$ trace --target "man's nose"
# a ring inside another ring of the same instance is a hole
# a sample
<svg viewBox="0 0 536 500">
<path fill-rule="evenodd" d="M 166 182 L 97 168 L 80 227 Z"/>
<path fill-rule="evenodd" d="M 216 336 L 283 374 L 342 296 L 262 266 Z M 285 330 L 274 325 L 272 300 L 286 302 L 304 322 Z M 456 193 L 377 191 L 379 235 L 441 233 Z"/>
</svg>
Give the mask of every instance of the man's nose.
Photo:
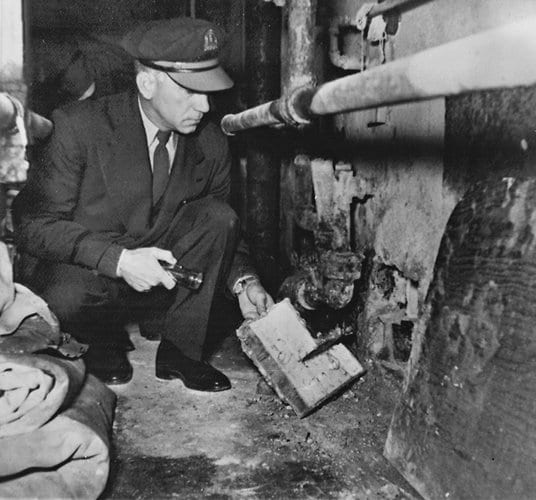
<svg viewBox="0 0 536 500">
<path fill-rule="evenodd" d="M 201 93 L 196 95 L 195 106 L 197 111 L 204 113 L 206 113 L 209 111 L 210 107 L 208 96 L 205 94 L 201 94 Z"/>
</svg>

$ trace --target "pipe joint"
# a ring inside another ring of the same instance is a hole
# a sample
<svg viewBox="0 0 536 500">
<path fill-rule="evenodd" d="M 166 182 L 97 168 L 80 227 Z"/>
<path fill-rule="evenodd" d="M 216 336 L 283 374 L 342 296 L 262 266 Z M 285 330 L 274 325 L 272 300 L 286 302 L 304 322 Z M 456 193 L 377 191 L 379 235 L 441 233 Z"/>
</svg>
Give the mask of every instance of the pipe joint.
<svg viewBox="0 0 536 500">
<path fill-rule="evenodd" d="M 309 111 L 310 104 L 314 90 L 313 88 L 306 86 L 302 86 L 294 89 L 286 96 L 278 100 L 277 114 L 284 123 L 293 127 L 298 127 L 310 124 L 311 123 Z"/>
<path fill-rule="evenodd" d="M 264 126 L 276 126 L 287 125 L 295 127 L 303 126 L 310 123 L 310 115 L 309 111 L 311 102 L 314 94 L 314 88 L 307 86 L 302 86 L 295 89 L 288 95 L 261 105 L 246 110 L 236 114 L 229 114 L 224 116 L 220 125 L 223 132 L 227 135 L 232 136 L 238 131 Z"/>
</svg>

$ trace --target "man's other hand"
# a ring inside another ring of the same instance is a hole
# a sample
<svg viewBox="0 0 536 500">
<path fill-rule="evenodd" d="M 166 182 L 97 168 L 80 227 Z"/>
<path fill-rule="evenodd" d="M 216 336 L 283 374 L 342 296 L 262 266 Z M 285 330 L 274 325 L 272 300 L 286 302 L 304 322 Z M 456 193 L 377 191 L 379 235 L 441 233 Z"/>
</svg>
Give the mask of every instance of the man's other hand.
<svg viewBox="0 0 536 500">
<path fill-rule="evenodd" d="M 238 296 L 239 305 L 244 318 L 248 320 L 254 320 L 264 316 L 267 312 L 274 304 L 272 297 L 265 290 L 257 279 L 246 284 L 245 288 Z"/>
<path fill-rule="evenodd" d="M 120 258 L 117 271 L 117 275 L 122 278 L 134 289 L 139 292 L 146 292 L 156 286 L 162 285 L 169 290 L 173 289 L 176 283 L 172 276 L 160 265 L 159 261 L 165 261 L 172 265 L 176 264 L 176 260 L 170 251 L 154 247 L 149 247 L 130 250 L 124 250 Z"/>
</svg>

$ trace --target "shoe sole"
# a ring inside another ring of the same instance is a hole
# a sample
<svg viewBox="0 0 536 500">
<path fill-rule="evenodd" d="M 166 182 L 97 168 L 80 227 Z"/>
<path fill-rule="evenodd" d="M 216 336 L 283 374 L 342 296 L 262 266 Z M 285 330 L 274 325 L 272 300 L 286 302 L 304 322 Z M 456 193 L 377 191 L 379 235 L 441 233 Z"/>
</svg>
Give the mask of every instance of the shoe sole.
<svg viewBox="0 0 536 500">
<path fill-rule="evenodd" d="M 124 385 L 128 383 L 132 380 L 133 376 L 132 373 L 128 378 L 122 379 L 120 379 L 104 380 L 96 375 L 93 375 L 106 385 Z"/>
<path fill-rule="evenodd" d="M 106 385 L 113 386 L 124 385 L 128 384 L 132 379 L 131 377 L 130 379 L 123 381 L 101 381 Z"/>
<path fill-rule="evenodd" d="M 166 371 L 158 370 L 155 374 L 157 379 L 162 380 L 180 380 L 186 388 L 199 392 L 220 392 L 231 389 L 231 385 L 224 387 L 220 388 L 206 389 L 187 384 L 184 379 L 181 375 L 177 374 L 170 373 Z"/>
</svg>

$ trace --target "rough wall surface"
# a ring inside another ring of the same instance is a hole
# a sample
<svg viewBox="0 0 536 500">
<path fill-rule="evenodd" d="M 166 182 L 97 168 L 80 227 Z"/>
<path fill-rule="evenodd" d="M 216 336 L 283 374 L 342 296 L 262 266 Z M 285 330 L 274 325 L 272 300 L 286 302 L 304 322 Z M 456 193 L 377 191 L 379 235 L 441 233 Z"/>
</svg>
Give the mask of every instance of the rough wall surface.
<svg viewBox="0 0 536 500">
<path fill-rule="evenodd" d="M 426 293 L 439 243 L 448 216 L 467 185 L 459 182 L 458 173 L 472 167 L 466 164 L 444 180 L 443 168 L 445 121 L 445 99 L 437 99 L 432 101 L 391 107 L 368 111 L 342 114 L 335 119 L 335 126 L 343 135 L 347 143 L 345 147 L 357 173 L 370 187 L 372 198 L 355 213 L 357 247 L 373 247 L 379 259 L 396 266 L 411 278 L 421 282 L 421 298 Z M 526 0 L 507 2 L 500 0 L 465 2 L 461 0 L 436 0 L 402 14 L 397 33 L 389 38 L 385 50 L 386 61 L 394 60 L 443 43 L 531 15 L 536 15 L 536 4 Z M 333 16 L 354 18 L 364 1 L 339 0 L 333 3 Z M 476 111 L 469 116 L 460 110 L 450 123 L 451 129 L 464 130 L 478 117 Z M 477 109 L 488 103 L 469 102 L 465 100 L 457 109 Z M 454 151 L 452 142 L 448 147 L 449 155 Z M 386 124 L 373 126 L 374 122 Z"/>
<path fill-rule="evenodd" d="M 494 172 L 498 176 L 521 171 L 523 161 L 518 161 L 533 142 L 529 123 L 525 120 L 532 96 L 526 95 L 520 100 L 515 98 L 516 91 L 482 93 L 447 99 L 441 99 L 337 115 L 333 121 L 333 126 L 343 145 L 339 153 L 343 160 L 352 164 L 364 196 L 356 203 L 353 219 L 356 249 L 373 257 L 370 267 L 372 274 L 386 266 L 417 286 L 420 306 L 424 303 L 442 235 L 450 213 L 470 185 Z M 498 0 L 466 2 L 462 0 L 436 0 L 402 13 L 397 33 L 388 38 L 383 51 L 387 62 L 484 30 L 519 20 L 536 13 L 536 4 L 527 0 L 502 1 Z M 384 314 L 383 324 L 408 319 L 397 312 L 389 321 L 385 316 L 391 298 L 383 296 L 379 299 L 374 286 L 375 277 L 371 276 L 370 282 L 363 292 L 364 312 L 361 316 L 360 327 L 364 343 L 374 343 L 375 323 Z M 331 17 L 352 20 L 365 1 L 337 0 L 332 4 Z M 502 122 L 500 129 L 489 130 L 489 124 Z M 354 55 L 358 57 L 360 48 L 356 45 Z M 422 336 L 422 330 L 413 333 Z"/>
<path fill-rule="evenodd" d="M 446 119 L 446 134 L 445 177 L 451 186 L 455 186 L 460 192 L 480 179 L 491 178 L 499 178 L 505 176 L 534 175 L 534 165 L 530 160 L 531 154 L 536 148 L 536 141 L 534 105 L 536 101 L 536 87 L 512 89 L 477 93 L 448 99 Z"/>
<path fill-rule="evenodd" d="M 466 194 L 453 213 L 441 246 L 425 310 L 432 309 L 427 331 L 415 340 L 408 366 L 408 384 L 393 418 L 385 454 L 426 498 L 531 498 L 535 487 L 533 475 L 536 451 L 533 435 L 534 368 L 532 359 L 534 326 L 534 275 L 535 165 L 534 110 L 536 88 L 520 88 L 512 90 L 482 92 L 446 99 L 444 184 L 459 195 Z M 535 5 L 530 2 L 478 2 L 471 6 L 470 19 L 475 26 L 489 27 L 535 13 Z M 469 30 L 468 20 L 459 26 L 460 32 Z M 425 321 L 420 322 L 420 335 L 426 327 Z"/>
<path fill-rule="evenodd" d="M 536 276 L 534 264 L 536 257 L 536 184 L 534 178 L 518 179 L 508 177 L 475 184 L 453 212 L 443 239 L 430 292 L 432 312 L 419 360 L 412 370 L 409 387 L 394 414 L 385 450 L 386 455 L 425 498 L 464 498 L 487 499 L 531 498 L 536 487 L 534 468 L 536 461 L 536 423 L 534 419 L 536 378 L 533 298 L 536 290 Z"/>
</svg>

